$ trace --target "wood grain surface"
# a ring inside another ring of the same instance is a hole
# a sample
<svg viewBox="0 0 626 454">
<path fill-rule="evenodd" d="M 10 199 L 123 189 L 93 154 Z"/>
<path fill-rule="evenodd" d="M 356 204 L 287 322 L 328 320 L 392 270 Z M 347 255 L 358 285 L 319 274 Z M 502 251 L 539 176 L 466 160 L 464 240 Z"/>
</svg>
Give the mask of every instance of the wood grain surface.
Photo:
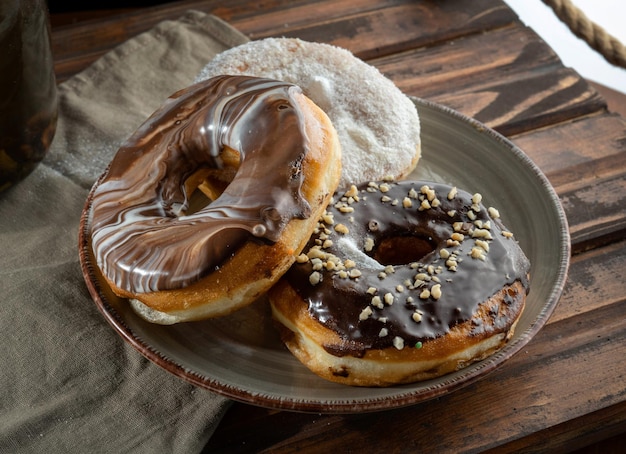
<svg viewBox="0 0 626 454">
<path fill-rule="evenodd" d="M 446 396 L 398 410 L 356 415 L 329 415 L 289 413 L 234 403 L 208 444 L 205 452 L 455 452 L 569 452 L 626 433 L 626 121 L 619 115 L 609 112 L 604 98 L 572 69 L 565 68 L 553 51 L 501 1 L 353 0 L 262 1 L 179 1 L 154 7 L 107 14 L 72 24 L 67 18 L 53 29 L 53 48 L 60 82 L 77 73 L 110 49 L 163 20 L 179 17 L 189 8 L 217 15 L 254 39 L 270 36 L 290 36 L 344 46 L 383 71 L 406 93 L 444 104 L 486 123 L 510 138 L 543 170 L 561 199 L 570 227 L 573 255 L 566 289 L 551 319 L 526 348 L 486 378 Z"/>
</svg>

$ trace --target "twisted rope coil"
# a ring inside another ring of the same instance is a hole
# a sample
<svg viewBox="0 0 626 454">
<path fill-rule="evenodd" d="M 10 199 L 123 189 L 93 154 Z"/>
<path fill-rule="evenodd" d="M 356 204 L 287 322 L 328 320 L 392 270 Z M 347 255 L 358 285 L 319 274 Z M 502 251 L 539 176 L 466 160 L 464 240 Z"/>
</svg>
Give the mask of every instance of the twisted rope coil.
<svg viewBox="0 0 626 454">
<path fill-rule="evenodd" d="M 572 4 L 570 0 L 541 0 L 551 8 L 559 19 L 565 23 L 576 36 L 586 41 L 590 47 L 600 53 L 609 63 L 626 69 L 626 47 L 617 39 L 609 34 L 600 26 L 590 20 L 579 8 Z"/>
</svg>

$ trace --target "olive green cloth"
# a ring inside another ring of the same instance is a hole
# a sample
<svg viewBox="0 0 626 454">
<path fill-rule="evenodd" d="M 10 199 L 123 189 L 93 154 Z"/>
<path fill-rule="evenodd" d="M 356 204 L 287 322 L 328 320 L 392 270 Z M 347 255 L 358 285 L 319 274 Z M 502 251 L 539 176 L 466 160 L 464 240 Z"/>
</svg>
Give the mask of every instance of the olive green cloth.
<svg viewBox="0 0 626 454">
<path fill-rule="evenodd" d="M 79 218 L 89 189 L 124 139 L 173 92 L 190 84 L 203 66 L 218 52 L 246 41 L 246 37 L 215 17 L 195 11 L 190 11 L 178 20 L 162 22 L 149 31 L 130 40 L 102 57 L 86 70 L 60 85 L 60 113 L 57 133 L 48 156 L 27 179 L 0 196 L 0 331 L 2 338 L 0 357 L 0 452 L 75 453 L 187 453 L 200 452 L 213 432 L 229 403 L 228 399 L 189 384 L 148 361 L 120 338 L 99 313 L 86 288 L 78 261 L 77 238 Z"/>
</svg>

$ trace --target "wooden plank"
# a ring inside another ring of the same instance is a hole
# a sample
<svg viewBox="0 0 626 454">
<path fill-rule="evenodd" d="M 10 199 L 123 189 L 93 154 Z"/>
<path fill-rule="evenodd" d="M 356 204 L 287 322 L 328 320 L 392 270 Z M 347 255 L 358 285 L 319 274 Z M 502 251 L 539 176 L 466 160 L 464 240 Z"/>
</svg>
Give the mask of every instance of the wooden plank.
<svg viewBox="0 0 626 454">
<path fill-rule="evenodd" d="M 556 323 L 572 317 L 582 316 L 581 320 L 587 317 L 591 319 L 593 311 L 598 310 L 608 305 L 622 304 L 626 299 L 626 243 L 622 241 L 575 256 L 571 260 L 571 264 L 567 281 L 561 298 L 548 323 Z"/>
<path fill-rule="evenodd" d="M 402 91 L 410 95 L 426 99 L 452 92 L 471 89 L 478 86 L 484 86 L 486 81 L 492 81 L 511 77 L 511 74 L 544 71 L 562 66 L 558 57 L 535 32 L 519 23 L 515 23 L 509 26 L 484 33 L 467 36 L 438 45 L 412 49 L 405 52 L 371 60 L 370 62 L 395 82 Z"/>
<path fill-rule="evenodd" d="M 448 106 L 480 121 L 507 136 L 547 126 L 605 110 L 606 106 L 605 102 L 593 88 L 573 70 L 565 67 L 543 73 L 534 72 L 523 74 L 513 74 L 507 79 L 499 79 L 495 81 L 486 80 L 484 85 L 434 96 L 432 100 Z"/>
<path fill-rule="evenodd" d="M 494 449 L 511 444 L 518 449 L 548 445 L 552 449 L 564 448 L 575 435 L 582 445 L 597 440 L 597 434 L 610 427 L 612 435 L 617 432 L 617 426 L 606 425 L 609 416 L 624 414 L 613 410 L 622 406 L 626 392 L 626 362 L 613 361 L 617 357 L 626 357 L 626 241 L 578 257 L 573 262 L 568 285 L 553 318 L 526 347 L 495 372 L 467 387 L 443 397 L 407 408 L 371 414 L 351 415 L 307 415 L 256 409 L 249 412 L 249 407 L 237 403 L 224 420 L 207 446 L 206 452 L 256 452 L 266 449 L 278 449 L 282 452 L 325 452 L 340 451 L 348 446 L 356 452 L 373 448 L 398 452 L 474 452 L 486 449 Z M 576 419 L 591 412 L 599 416 L 595 421 L 585 420 L 585 426 L 576 426 Z M 534 436 L 535 432 L 561 435 L 551 441 Z M 558 377 L 571 377 L 565 387 Z M 585 374 L 580 374 L 581 364 L 585 364 Z M 592 299 L 597 304 L 583 305 Z"/>
<path fill-rule="evenodd" d="M 606 104 L 593 88 L 574 71 L 564 68 L 556 55 L 533 31 L 517 23 L 508 27 L 497 29 L 478 35 L 471 35 L 436 46 L 412 50 L 370 61 L 396 83 L 405 93 L 444 104 L 479 120 L 507 135 L 516 134 L 606 109 Z"/>
<path fill-rule="evenodd" d="M 477 0 L 470 2 L 457 1 L 437 2 L 414 1 L 378 10 L 362 12 L 337 19 L 322 17 L 319 23 L 309 21 L 305 26 L 291 28 L 289 24 L 281 29 L 269 29 L 254 35 L 255 38 L 273 35 L 280 36 L 297 37 L 305 40 L 327 42 L 350 50 L 362 59 L 368 59 L 420 46 L 431 45 L 470 34 L 482 32 L 507 25 L 518 19 L 516 15 L 501 2 L 489 0 Z M 236 26 L 244 25 L 233 22 Z M 247 29 L 241 26 L 242 32 Z"/>
<path fill-rule="evenodd" d="M 596 183 L 559 194 L 560 198 L 568 219 L 573 253 L 577 253 L 620 239 L 626 238 L 626 173 L 606 179 L 599 179 Z"/>
<path fill-rule="evenodd" d="M 478 33 L 488 28 L 501 27 L 515 20 L 516 16 L 500 0 L 477 0 L 467 4 L 459 0 L 434 4 L 426 1 L 392 0 L 377 2 L 370 0 L 359 0 L 355 2 L 324 1 L 319 5 L 311 0 L 301 1 L 294 5 L 286 0 L 259 4 L 253 11 L 243 0 L 223 5 L 217 0 L 203 1 L 187 1 L 169 4 L 119 16 L 112 16 L 99 21 L 64 27 L 56 28 L 52 41 L 59 80 L 64 80 L 113 47 L 150 28 L 160 21 L 181 16 L 188 8 L 214 14 L 228 21 L 242 32 L 254 38 L 269 36 L 294 36 L 313 41 L 331 42 L 348 48 L 364 59 L 390 52 L 465 35 L 469 33 Z M 389 33 L 390 26 L 395 33 Z"/>
<path fill-rule="evenodd" d="M 367 15 L 374 11 L 405 4 L 414 0 L 353 0 L 347 1 L 325 0 L 317 1 L 307 0 L 309 1 L 289 2 L 288 7 L 263 3 L 254 8 L 244 4 L 243 8 L 234 6 L 230 3 L 226 6 L 219 6 L 211 12 L 232 24 L 252 39 L 258 39 L 270 36 L 281 36 L 285 33 L 301 28 L 305 28 L 313 24 L 320 24 L 358 14 Z M 324 38 L 318 36 L 315 42 Z"/>
<path fill-rule="evenodd" d="M 512 141 L 522 149 L 542 170 L 548 177 L 553 185 L 563 192 L 570 191 L 585 184 L 593 184 L 599 179 L 621 174 L 626 168 L 626 121 L 623 117 L 613 114 L 601 114 L 557 125 L 548 129 L 542 129 L 510 137 Z"/>
<path fill-rule="evenodd" d="M 623 454 L 626 438 L 626 402 L 597 411 L 583 419 L 575 419 L 530 435 L 524 439 L 516 440 L 491 450 L 485 451 L 485 454 L 517 453 L 522 452 L 529 453 L 533 452 L 539 454 L 545 453 L 596 454 Z M 592 419 L 594 423 L 591 427 L 587 423 L 587 419 Z M 528 446 L 533 446 L 529 450 Z"/>
<path fill-rule="evenodd" d="M 626 237 L 626 121 L 621 116 L 605 113 L 554 126 L 556 127 L 534 131 L 513 137 L 513 141 L 540 167 L 555 188 L 560 197 L 568 218 L 574 253 Z"/>
</svg>

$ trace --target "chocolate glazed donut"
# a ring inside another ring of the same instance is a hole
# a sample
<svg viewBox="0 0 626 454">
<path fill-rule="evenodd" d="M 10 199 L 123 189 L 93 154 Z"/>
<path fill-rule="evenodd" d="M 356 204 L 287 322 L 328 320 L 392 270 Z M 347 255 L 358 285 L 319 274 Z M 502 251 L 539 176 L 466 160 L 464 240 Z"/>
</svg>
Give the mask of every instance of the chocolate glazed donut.
<svg viewBox="0 0 626 454">
<path fill-rule="evenodd" d="M 529 286 L 529 262 L 510 232 L 502 225 L 497 209 L 483 207 L 480 194 L 471 194 L 446 185 L 428 182 L 381 182 L 368 183 L 340 193 L 322 217 L 315 232 L 298 261 L 270 293 L 273 314 L 280 325 L 286 345 L 304 364 L 324 378 L 346 384 L 366 386 L 383 386 L 432 378 L 456 370 L 493 353 L 508 340 L 522 311 Z"/>
<path fill-rule="evenodd" d="M 136 131 L 117 153 L 107 171 L 94 187 L 91 202 L 91 238 L 95 259 L 105 278 L 118 295 L 133 299 L 141 314 L 152 321 L 166 323 L 225 314 L 251 301 L 284 272 L 308 238 L 317 218 L 337 185 L 340 169 L 338 163 L 339 149 L 332 126 L 321 110 L 305 97 L 295 85 L 273 80 L 241 76 L 218 76 L 176 93 Z M 232 274 L 249 272 L 249 276 L 223 278 L 210 285 L 209 276 L 228 273 L 222 268 L 249 243 L 256 244 L 244 265 L 227 271 Z M 200 181 L 216 199 L 195 213 L 189 210 L 191 194 Z M 264 261 L 259 275 L 249 269 Z M 272 259 L 256 256 L 260 250 Z"/>
</svg>

